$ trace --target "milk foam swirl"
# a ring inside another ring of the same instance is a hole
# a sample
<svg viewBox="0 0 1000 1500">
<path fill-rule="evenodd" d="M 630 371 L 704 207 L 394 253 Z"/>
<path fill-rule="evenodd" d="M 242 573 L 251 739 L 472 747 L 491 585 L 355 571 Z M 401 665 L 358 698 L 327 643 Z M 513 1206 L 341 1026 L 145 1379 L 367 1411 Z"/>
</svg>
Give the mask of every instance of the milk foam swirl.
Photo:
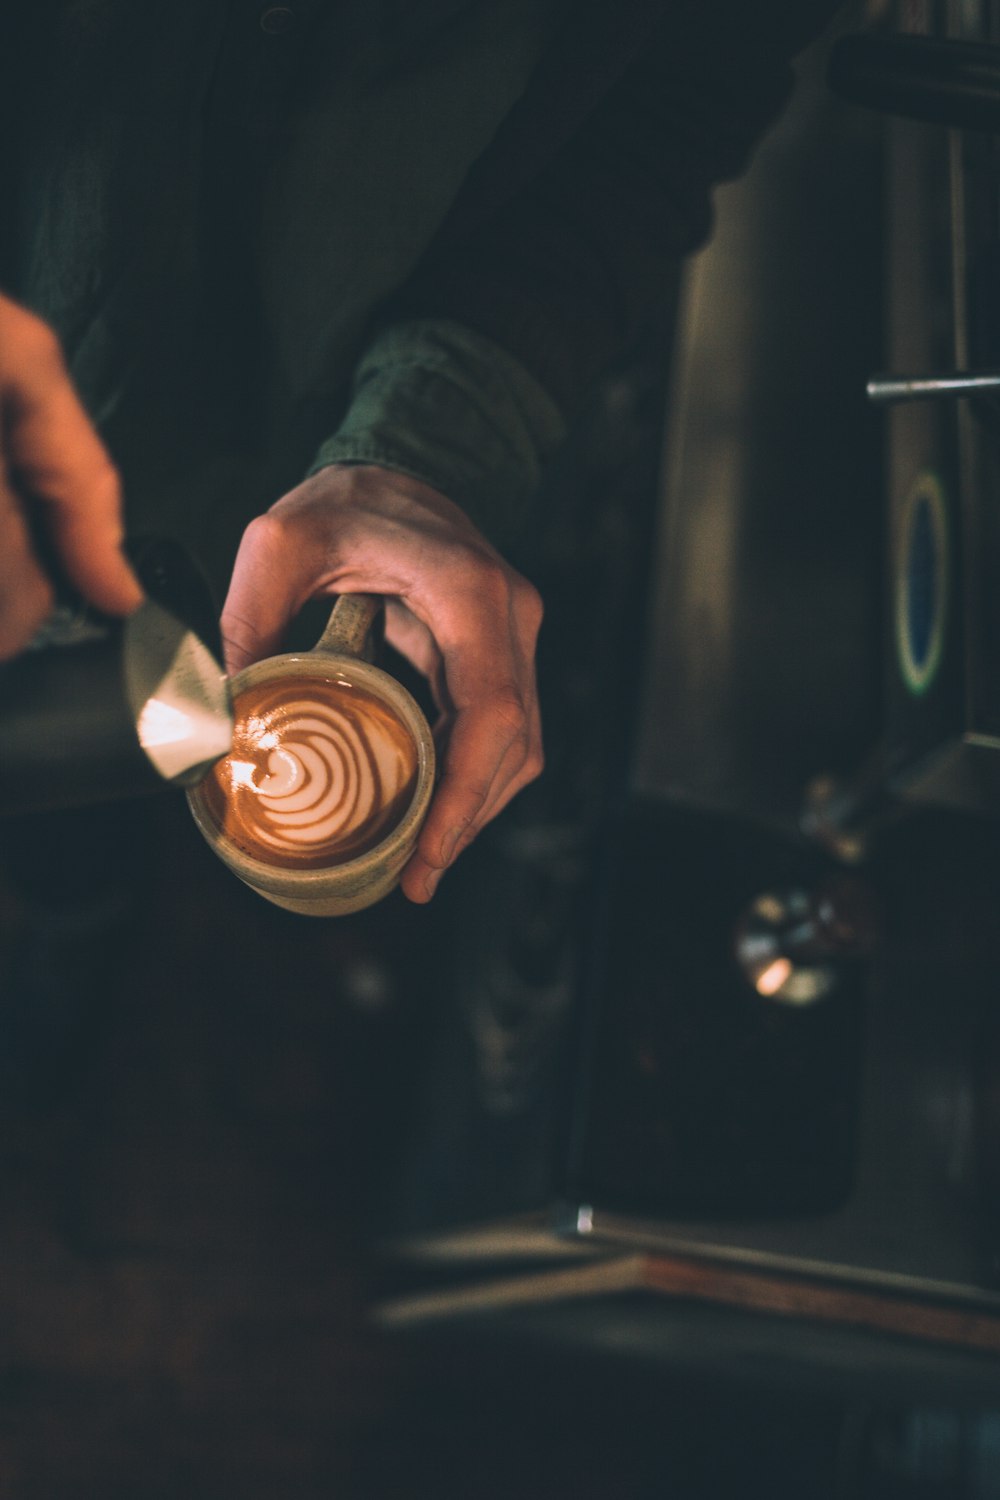
<svg viewBox="0 0 1000 1500">
<path fill-rule="evenodd" d="M 413 789 L 417 758 L 409 733 L 393 712 L 370 693 L 346 682 L 299 678 L 260 683 L 235 700 L 236 725 L 232 752 L 212 773 L 225 806 L 219 806 L 214 791 L 209 798 L 226 832 L 249 853 L 272 864 L 306 867 L 342 863 L 380 842 L 404 811 Z"/>
</svg>

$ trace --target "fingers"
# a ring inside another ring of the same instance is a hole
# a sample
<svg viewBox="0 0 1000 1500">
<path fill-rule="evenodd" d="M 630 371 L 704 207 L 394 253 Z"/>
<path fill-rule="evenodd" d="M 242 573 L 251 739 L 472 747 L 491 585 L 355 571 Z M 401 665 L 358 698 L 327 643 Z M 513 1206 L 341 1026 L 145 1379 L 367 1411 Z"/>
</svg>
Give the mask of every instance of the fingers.
<svg viewBox="0 0 1000 1500">
<path fill-rule="evenodd" d="M 306 535 L 298 544 L 272 512 L 251 522 L 242 536 L 220 622 L 225 664 L 230 674 L 279 650 L 288 625 L 311 592 L 313 552 Z"/>
<path fill-rule="evenodd" d="M 22 507 L 25 500 L 40 505 L 43 523 L 62 569 L 88 602 L 109 613 L 126 614 L 142 601 L 142 588 L 122 554 L 121 494 L 117 473 L 85 413 L 68 377 L 56 337 L 43 322 L 7 299 L 0 297 L 0 400 L 6 492 L 3 503 L 3 540 L 14 548 L 3 554 L 2 592 L 6 601 L 4 647 L 10 654 L 30 639 L 27 620 L 37 621 L 41 569 L 30 548 Z"/>
<path fill-rule="evenodd" d="M 533 658 L 542 614 L 540 597 L 528 583 L 513 573 L 504 581 L 509 593 L 501 631 L 497 611 L 483 604 L 485 590 L 478 593 L 478 614 L 470 602 L 465 613 L 467 628 L 460 647 L 444 655 L 449 692 L 455 713 L 445 751 L 442 777 L 415 852 L 401 879 L 405 895 L 416 902 L 430 900 L 443 874 L 475 837 L 543 767 L 542 732 Z"/>
<path fill-rule="evenodd" d="M 221 622 L 227 667 L 230 672 L 280 650 L 288 625 L 309 598 L 332 593 L 375 593 L 387 598 L 386 639 L 426 676 L 442 716 L 439 782 L 416 851 L 402 877 L 403 892 L 417 903 L 429 900 L 442 874 L 480 831 L 542 767 L 542 734 L 533 661 L 543 610 L 536 590 L 502 560 L 456 506 L 421 482 L 369 466 L 333 467 L 317 474 L 282 499 L 247 529 L 240 546 Z"/>
<path fill-rule="evenodd" d="M 227 669 L 232 672 L 279 650 L 291 620 L 310 598 L 336 592 L 370 592 L 391 597 L 405 593 L 405 582 L 398 572 L 401 558 L 405 570 L 415 533 L 372 507 L 372 472 L 378 473 L 389 488 L 401 478 L 367 466 L 332 467 L 305 481 L 248 525 L 241 540 L 220 622 Z"/>
<path fill-rule="evenodd" d="M 288 627 L 307 600 L 335 591 L 331 573 L 331 550 L 326 515 L 299 501 L 297 491 L 248 524 L 240 543 L 220 621 L 225 664 L 231 674 L 256 661 L 281 651 Z M 340 592 L 385 592 L 379 585 L 367 589 L 356 585 L 349 590 L 341 587 Z"/>
<path fill-rule="evenodd" d="M 53 606 L 53 589 L 35 559 L 23 514 L 17 499 L 7 484 L 0 480 L 0 660 L 6 660 L 17 654 L 31 639 L 47 618 Z"/>
<path fill-rule="evenodd" d="M 504 707 L 494 700 L 456 716 L 445 754 L 443 773 L 415 852 L 403 874 L 401 885 L 405 895 L 417 903 L 431 899 L 444 873 L 485 826 L 543 769 L 541 725 L 536 701 L 526 706 L 518 696 L 515 712 L 513 695 Z"/>
</svg>

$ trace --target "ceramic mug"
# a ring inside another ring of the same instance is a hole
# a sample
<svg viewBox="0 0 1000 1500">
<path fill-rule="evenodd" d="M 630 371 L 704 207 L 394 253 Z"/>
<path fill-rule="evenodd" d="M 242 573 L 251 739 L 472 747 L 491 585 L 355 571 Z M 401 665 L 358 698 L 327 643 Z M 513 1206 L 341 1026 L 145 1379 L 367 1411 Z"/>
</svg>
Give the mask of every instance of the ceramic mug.
<svg viewBox="0 0 1000 1500">
<path fill-rule="evenodd" d="M 267 900 L 297 913 L 320 916 L 345 915 L 375 903 L 394 889 L 416 843 L 433 792 L 435 769 L 434 744 L 427 721 L 409 692 L 389 674 L 364 658 L 369 632 L 382 601 L 368 595 L 344 595 L 337 599 L 325 632 L 312 650 L 269 657 L 236 674 L 231 682 L 235 724 L 232 750 L 187 795 L 194 821 L 210 846 L 234 874 Z"/>
</svg>

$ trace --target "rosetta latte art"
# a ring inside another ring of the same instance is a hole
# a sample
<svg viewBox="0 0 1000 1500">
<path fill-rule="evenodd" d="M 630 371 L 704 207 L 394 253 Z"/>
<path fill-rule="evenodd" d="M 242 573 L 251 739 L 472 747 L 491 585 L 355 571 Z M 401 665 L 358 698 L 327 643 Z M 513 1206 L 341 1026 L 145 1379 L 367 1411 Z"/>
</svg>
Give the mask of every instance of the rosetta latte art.
<svg viewBox="0 0 1000 1500">
<path fill-rule="evenodd" d="M 229 836 L 250 855 L 272 865 L 305 868 L 344 863 L 378 844 L 399 820 L 412 798 L 416 775 L 416 753 L 411 736 L 394 712 L 368 692 L 344 680 L 296 677 L 257 684 L 236 698 L 233 751 L 213 769 L 206 789 L 213 814 Z"/>
</svg>

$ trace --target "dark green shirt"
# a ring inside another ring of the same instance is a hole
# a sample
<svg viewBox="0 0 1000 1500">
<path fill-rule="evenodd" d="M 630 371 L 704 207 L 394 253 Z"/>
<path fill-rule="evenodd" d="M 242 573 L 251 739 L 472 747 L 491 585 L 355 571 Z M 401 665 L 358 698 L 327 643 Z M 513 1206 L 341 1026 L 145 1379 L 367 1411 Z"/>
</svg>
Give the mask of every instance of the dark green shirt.
<svg viewBox="0 0 1000 1500">
<path fill-rule="evenodd" d="M 25 45 L 33 81 L 22 108 L 6 286 L 55 324 L 81 392 L 124 474 L 129 528 L 176 532 L 224 583 L 243 524 L 303 477 L 325 439 L 323 459 L 381 462 L 430 477 L 476 509 L 471 470 L 491 472 L 516 496 L 535 481 L 540 453 L 558 439 L 561 424 L 551 402 L 518 362 L 459 325 L 406 319 L 373 344 L 368 327 L 373 311 L 414 267 L 457 194 L 463 177 L 523 90 L 546 39 L 547 7 L 532 0 L 504 0 L 477 7 L 409 58 L 399 56 L 351 3 L 267 8 L 218 0 L 175 0 L 169 7 L 109 1 L 50 6 Z M 358 405 L 348 413 L 350 382 L 362 378 Z"/>
<path fill-rule="evenodd" d="M 124 0 L 43 0 L 20 11 L 7 53 L 1 284 L 55 324 L 79 387 L 124 476 L 129 528 L 175 534 L 202 559 L 222 591 L 243 525 L 319 463 L 366 460 L 414 474 L 449 494 L 502 544 L 559 438 L 578 388 L 656 312 L 668 288 L 668 263 L 705 238 L 711 183 L 735 174 L 789 90 L 788 56 L 833 6 L 827 2 L 706 5 L 704 0 L 293 0 L 289 6 L 237 0 L 174 0 L 169 7 Z"/>
</svg>

